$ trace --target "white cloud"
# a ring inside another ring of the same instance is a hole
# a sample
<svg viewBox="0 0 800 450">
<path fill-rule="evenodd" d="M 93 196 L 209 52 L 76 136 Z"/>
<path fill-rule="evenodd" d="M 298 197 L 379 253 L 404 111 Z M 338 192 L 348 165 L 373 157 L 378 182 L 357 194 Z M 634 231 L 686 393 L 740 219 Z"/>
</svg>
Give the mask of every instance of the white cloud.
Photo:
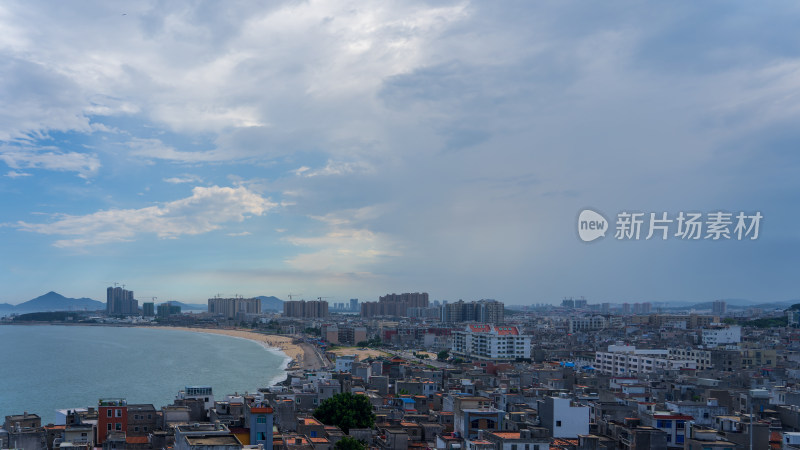
<svg viewBox="0 0 800 450">
<path fill-rule="evenodd" d="M 336 161 L 328 160 L 328 161 L 325 167 L 317 170 L 313 170 L 305 166 L 300 167 L 294 171 L 296 175 L 305 177 L 328 176 L 333 176 L 357 173 L 367 173 L 373 171 L 374 169 L 371 165 L 364 161 L 352 161 L 348 162 L 342 161 Z"/>
<path fill-rule="evenodd" d="M 229 233 L 226 235 L 233 237 L 237 237 L 248 236 L 252 234 L 251 232 L 243 231 L 245 232 Z"/>
<path fill-rule="evenodd" d="M 14 178 L 31 176 L 31 174 L 29 173 L 14 171 L 10 171 L 5 174 L 6 177 Z"/>
<path fill-rule="evenodd" d="M 161 238 L 174 238 L 184 235 L 195 235 L 215 230 L 230 222 L 242 222 L 248 217 L 261 215 L 275 206 L 273 202 L 243 187 L 236 188 L 214 186 L 210 187 L 195 187 L 190 197 L 154 206 L 137 209 L 119 209 L 105 210 L 82 216 L 56 215 L 54 222 L 37 224 L 22 222 L 15 224 L 19 229 L 42 234 L 64 236 L 69 237 L 55 242 L 56 247 L 77 247 L 132 240 L 139 234 L 154 234 Z"/>
<path fill-rule="evenodd" d="M 163 181 L 173 184 L 192 183 L 199 183 L 203 181 L 201 177 L 197 175 L 191 174 L 182 174 L 176 177 L 165 178 Z"/>
<path fill-rule="evenodd" d="M 287 241 L 298 246 L 315 248 L 313 252 L 300 254 L 285 261 L 291 266 L 302 271 L 321 271 L 337 273 L 348 272 L 369 272 L 373 266 L 388 257 L 396 257 L 401 255 L 396 245 L 389 236 L 363 229 L 337 228 L 321 236 L 309 237 L 287 237 Z"/>
<path fill-rule="evenodd" d="M 171 161 L 188 163 L 209 162 L 226 160 L 230 158 L 219 152 L 211 150 L 207 151 L 181 151 L 165 144 L 158 139 L 151 139 L 133 138 L 128 142 L 128 146 L 131 150 L 133 155 L 147 158 L 167 160 Z"/>
<path fill-rule="evenodd" d="M 329 229 L 324 235 L 307 237 L 289 236 L 284 239 L 297 246 L 313 248 L 313 252 L 300 254 L 287 260 L 288 265 L 300 270 L 336 273 L 346 273 L 351 272 L 366 273 L 374 269 L 377 264 L 383 262 L 388 258 L 402 256 L 400 243 L 387 234 L 374 232 L 362 225 L 364 220 L 376 218 L 379 208 L 373 207 L 366 207 L 354 210 L 346 210 L 319 216 L 311 216 L 312 219 L 325 223 Z"/>
<path fill-rule="evenodd" d="M 38 148 L 7 146 L 1 146 L 0 151 L 0 159 L 13 169 L 41 169 L 59 171 L 77 172 L 79 176 L 84 178 L 94 174 L 101 167 L 97 155 L 93 154 L 73 152 L 66 152 L 52 147 Z"/>
</svg>

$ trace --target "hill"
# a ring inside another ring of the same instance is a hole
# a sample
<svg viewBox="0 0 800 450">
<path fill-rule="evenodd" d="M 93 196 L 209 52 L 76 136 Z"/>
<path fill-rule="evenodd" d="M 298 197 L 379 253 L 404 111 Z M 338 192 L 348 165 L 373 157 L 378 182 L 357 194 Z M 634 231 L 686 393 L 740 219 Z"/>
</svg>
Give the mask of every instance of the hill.
<svg viewBox="0 0 800 450">
<path fill-rule="evenodd" d="M 263 312 L 270 311 L 283 312 L 283 305 L 284 301 L 276 297 L 272 296 L 259 296 L 255 298 L 261 299 L 262 308 L 261 308 Z"/>
<path fill-rule="evenodd" d="M 0 305 L 0 310 L 17 313 L 34 312 L 63 311 L 76 311 L 85 310 L 89 311 L 102 310 L 106 308 L 105 302 L 101 302 L 88 298 L 69 298 L 55 292 L 51 291 L 38 297 L 16 305 L 10 305 L 6 304 Z"/>
</svg>

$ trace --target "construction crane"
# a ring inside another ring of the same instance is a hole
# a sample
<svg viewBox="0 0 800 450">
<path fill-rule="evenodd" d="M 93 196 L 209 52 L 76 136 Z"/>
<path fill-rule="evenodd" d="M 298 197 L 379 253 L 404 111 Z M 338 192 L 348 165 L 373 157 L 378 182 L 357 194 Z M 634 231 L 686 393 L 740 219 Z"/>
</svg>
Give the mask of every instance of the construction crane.
<svg viewBox="0 0 800 450">
<path fill-rule="evenodd" d="M 297 294 L 289 293 L 288 296 L 291 302 L 293 300 L 293 296 L 303 295 L 301 294 Z"/>
<path fill-rule="evenodd" d="M 324 299 L 328 299 L 333 297 L 329 297 L 325 296 L 327 297 L 319 297 L 317 298 L 320 302 L 321 301 Z"/>
</svg>

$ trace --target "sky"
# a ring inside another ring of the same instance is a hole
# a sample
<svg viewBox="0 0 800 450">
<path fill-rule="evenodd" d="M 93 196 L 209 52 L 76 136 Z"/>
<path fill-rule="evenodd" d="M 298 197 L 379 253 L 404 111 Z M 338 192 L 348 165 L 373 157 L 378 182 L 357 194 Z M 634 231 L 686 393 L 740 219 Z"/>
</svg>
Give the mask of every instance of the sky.
<svg viewBox="0 0 800 450">
<path fill-rule="evenodd" d="M 387 293 L 424 292 L 443 300 L 494 298 L 511 305 L 560 302 L 563 297 L 585 297 L 590 303 L 700 301 L 729 298 L 774 302 L 798 298 L 800 174 L 800 42 L 795 37 L 800 5 L 789 1 L 761 5 L 753 2 L 604 2 L 230 1 L 52 2 L 8 0 L 0 4 L 0 264 L 0 302 L 19 303 L 54 289 L 65 296 L 104 299 L 106 286 L 123 283 L 141 300 L 203 302 L 211 296 L 268 295 L 344 302 L 353 297 L 367 302 Z M 732 237 L 683 239 L 671 227 L 667 239 L 614 237 L 620 213 L 666 214 L 675 228 L 680 212 L 760 216 L 758 234 Z M 608 233 L 590 243 L 579 239 L 578 214 L 588 207 L 606 219 Z"/>
</svg>

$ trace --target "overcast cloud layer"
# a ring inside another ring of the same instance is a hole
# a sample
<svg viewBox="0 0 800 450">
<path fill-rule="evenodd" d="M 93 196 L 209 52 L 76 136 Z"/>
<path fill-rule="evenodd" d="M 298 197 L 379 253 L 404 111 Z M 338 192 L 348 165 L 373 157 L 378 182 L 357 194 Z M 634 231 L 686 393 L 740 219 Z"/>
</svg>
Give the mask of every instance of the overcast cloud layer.
<svg viewBox="0 0 800 450">
<path fill-rule="evenodd" d="M 794 1 L 764 5 L 744 2 L 598 3 L 572 2 L 268 2 L 59 2 L 5 1 L 0 6 L 0 182 L 4 200 L 0 223 L 2 302 L 18 303 L 50 290 L 102 299 L 106 285 L 123 282 L 141 297 L 200 302 L 216 294 L 262 295 L 372 299 L 388 292 L 428 291 L 435 300 L 495 298 L 511 304 L 552 303 L 565 296 L 584 296 L 591 302 L 702 300 L 737 298 L 766 301 L 797 298 L 800 138 L 800 46 L 795 38 L 800 9 Z M 589 245 L 577 239 L 577 213 L 588 206 L 614 221 L 618 212 L 760 212 L 764 216 L 758 240 L 614 240 L 612 234 Z"/>
</svg>

